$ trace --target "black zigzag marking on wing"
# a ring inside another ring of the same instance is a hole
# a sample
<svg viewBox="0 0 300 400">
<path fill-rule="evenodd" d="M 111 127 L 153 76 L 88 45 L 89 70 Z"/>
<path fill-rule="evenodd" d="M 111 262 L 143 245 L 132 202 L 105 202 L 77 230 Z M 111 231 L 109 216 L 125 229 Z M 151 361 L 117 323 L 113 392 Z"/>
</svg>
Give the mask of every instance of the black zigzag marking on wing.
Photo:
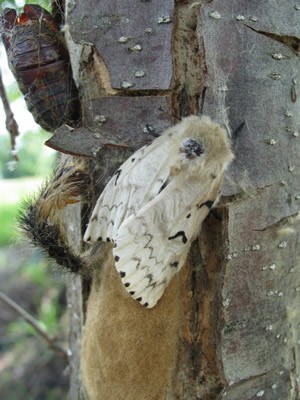
<svg viewBox="0 0 300 400">
<path fill-rule="evenodd" d="M 99 213 L 97 214 L 96 214 L 91 218 L 91 222 L 99 222 L 97 223 L 104 222 L 106 225 L 106 229 L 109 230 L 107 229 L 111 226 L 110 225 L 114 226 L 114 221 L 113 219 L 109 219 L 110 215 L 103 214 L 99 217 L 98 218 Z M 123 202 L 121 202 L 117 205 L 115 205 L 115 204 L 110 207 L 106 204 L 101 206 L 100 210 L 106 208 L 111 212 L 114 209 L 112 208 L 116 208 L 117 209 L 121 204 L 122 206 Z"/>
<path fill-rule="evenodd" d="M 188 240 L 186 236 L 184 231 L 180 231 L 178 232 L 174 235 L 168 238 L 170 240 L 177 239 L 175 238 L 182 237 L 182 241 L 184 244 L 187 243 Z"/>
<path fill-rule="evenodd" d="M 104 213 L 99 219 L 100 222 L 101 220 L 107 223 L 108 225 L 108 227 L 111 223 L 113 227 L 114 226 L 114 222 L 111 218 L 110 221 L 107 216 Z M 117 209 L 121 204 L 122 206 L 123 202 L 121 202 L 117 205 L 115 205 L 115 204 L 110 207 L 106 204 L 101 206 L 100 210 L 106 208 L 111 212 L 115 207 Z"/>
<path fill-rule="evenodd" d="M 114 204 L 110 207 L 106 204 L 102 205 L 101 209 L 102 208 L 106 208 L 110 211 L 112 211 L 113 208 L 117 208 L 124 203 L 123 202 L 122 200 L 118 205 Z"/>
<path fill-rule="evenodd" d="M 153 257 L 154 249 L 151 245 L 150 247 L 149 245 L 151 242 L 153 238 L 153 235 L 149 234 L 144 235 L 149 238 L 148 242 L 146 243 L 144 247 L 145 249 L 149 249 L 150 251 L 150 253 L 149 260 L 154 259 L 156 263 L 156 265 L 161 264 L 162 262 L 158 260 L 154 255 Z"/>
</svg>

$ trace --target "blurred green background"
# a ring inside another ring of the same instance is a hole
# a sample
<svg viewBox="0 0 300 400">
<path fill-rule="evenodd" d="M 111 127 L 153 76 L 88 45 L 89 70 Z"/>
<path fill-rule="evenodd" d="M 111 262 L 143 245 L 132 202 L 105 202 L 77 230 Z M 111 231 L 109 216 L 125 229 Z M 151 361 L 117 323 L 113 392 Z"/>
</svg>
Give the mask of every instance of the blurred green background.
<svg viewBox="0 0 300 400">
<path fill-rule="evenodd" d="M 56 160 L 55 152 L 47 148 L 43 143 L 52 135 L 35 124 L 31 116 L 26 110 L 26 105 L 15 81 L 9 72 L 2 43 L 0 47 L 1 71 L 9 100 L 21 134 L 17 141 L 17 152 L 19 161 L 15 161 L 11 151 L 9 135 L 5 128 L 5 115 L 0 101 L 0 290 L 12 299 L 34 317 L 50 336 L 56 336 L 63 347 L 67 349 L 68 322 L 66 312 L 64 280 L 51 260 L 47 259 L 42 253 L 27 242 L 17 226 L 17 216 L 24 200 L 31 198 L 41 185 L 45 178 L 51 176 Z M 13 400 L 43 400 L 66 399 L 68 390 L 67 363 L 50 349 L 44 341 L 29 324 L 0 300 L 0 399 Z M 6 7 L 22 9 L 24 1 L 0 1 L 0 10 Z M 39 4 L 50 11 L 50 1 L 32 1 L 25 2 Z"/>
</svg>

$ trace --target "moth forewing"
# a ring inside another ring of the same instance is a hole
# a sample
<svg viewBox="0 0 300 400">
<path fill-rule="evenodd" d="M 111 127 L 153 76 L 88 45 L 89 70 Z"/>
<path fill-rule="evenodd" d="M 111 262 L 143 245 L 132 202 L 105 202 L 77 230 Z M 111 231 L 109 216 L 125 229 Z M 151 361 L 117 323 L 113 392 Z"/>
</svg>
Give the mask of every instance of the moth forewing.
<svg viewBox="0 0 300 400">
<path fill-rule="evenodd" d="M 163 290 L 157 290 L 157 285 L 160 289 L 167 286 L 174 274 L 178 272 L 184 263 L 191 243 L 198 234 L 201 224 L 214 202 L 209 195 L 218 195 L 220 181 L 210 188 L 198 186 L 195 180 L 186 178 L 184 183 L 185 189 L 180 188 L 179 183 L 183 183 L 178 175 L 166 188 L 164 194 L 163 192 L 143 208 L 129 218 L 120 226 L 115 241 L 114 253 L 116 261 L 116 267 L 119 272 L 125 287 L 131 295 L 149 308 L 155 305 L 163 293 Z"/>
</svg>

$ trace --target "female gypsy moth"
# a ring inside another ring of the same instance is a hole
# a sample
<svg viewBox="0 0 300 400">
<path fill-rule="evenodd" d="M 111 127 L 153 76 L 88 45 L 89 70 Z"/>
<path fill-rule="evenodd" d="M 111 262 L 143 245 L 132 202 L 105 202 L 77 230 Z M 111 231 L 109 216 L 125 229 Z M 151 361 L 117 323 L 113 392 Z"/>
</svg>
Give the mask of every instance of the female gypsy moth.
<svg viewBox="0 0 300 400">
<path fill-rule="evenodd" d="M 84 237 L 85 241 L 112 241 L 114 245 L 113 252 L 116 266 L 125 288 L 132 297 L 148 308 L 155 306 L 173 276 L 184 264 L 191 244 L 197 235 L 201 224 L 211 208 L 216 204 L 219 196 L 223 173 L 233 157 L 225 131 L 207 117 L 190 116 L 165 132 L 150 145 L 142 148 L 133 154 L 115 173 L 100 196 L 94 209 Z"/>
</svg>

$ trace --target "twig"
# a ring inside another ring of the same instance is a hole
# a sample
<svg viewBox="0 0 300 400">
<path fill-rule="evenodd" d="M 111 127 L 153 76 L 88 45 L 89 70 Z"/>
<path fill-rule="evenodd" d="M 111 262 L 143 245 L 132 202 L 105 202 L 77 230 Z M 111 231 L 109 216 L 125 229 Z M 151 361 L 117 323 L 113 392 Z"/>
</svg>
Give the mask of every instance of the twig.
<svg viewBox="0 0 300 400">
<path fill-rule="evenodd" d="M 13 157 L 16 161 L 18 161 L 18 157 L 15 153 L 16 142 L 16 138 L 19 134 L 18 124 L 17 123 L 14 117 L 14 115 L 10 107 L 10 105 L 6 92 L 5 88 L 3 83 L 1 69 L 0 71 L 0 96 L 2 100 L 3 105 L 6 117 L 6 128 L 10 135 L 10 139 Z"/>
<path fill-rule="evenodd" d="M 66 351 L 62 347 L 56 343 L 56 339 L 50 337 L 45 329 L 40 325 L 36 319 L 31 316 L 28 312 L 15 302 L 9 297 L 0 291 L 0 299 L 7 305 L 16 312 L 27 322 L 31 325 L 34 329 L 47 343 L 50 348 L 57 353 L 65 360 L 68 361 L 68 355 Z"/>
</svg>

